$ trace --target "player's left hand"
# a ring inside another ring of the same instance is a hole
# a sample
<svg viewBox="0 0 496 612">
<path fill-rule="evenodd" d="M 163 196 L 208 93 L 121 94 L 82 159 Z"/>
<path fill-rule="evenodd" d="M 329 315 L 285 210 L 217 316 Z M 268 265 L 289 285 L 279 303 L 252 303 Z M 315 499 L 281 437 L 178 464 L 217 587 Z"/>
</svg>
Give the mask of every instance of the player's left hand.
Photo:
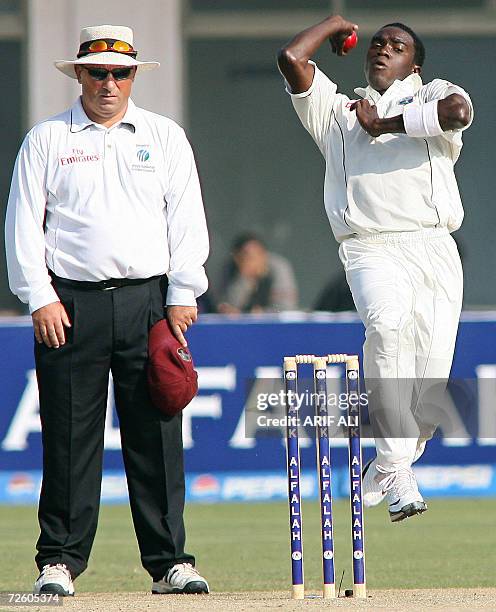
<svg viewBox="0 0 496 612">
<path fill-rule="evenodd" d="M 187 330 L 198 318 L 197 307 L 191 306 L 183 306 L 175 305 L 173 306 L 168 306 L 166 311 L 167 317 L 174 334 L 183 347 L 187 347 L 187 342 L 184 336 L 184 334 Z"/>
<path fill-rule="evenodd" d="M 350 106 L 350 110 L 356 110 L 357 118 L 361 126 L 367 133 L 373 137 L 380 136 L 382 133 L 379 126 L 380 120 L 378 115 L 376 106 L 371 105 L 368 100 L 360 100 L 355 102 Z"/>
</svg>

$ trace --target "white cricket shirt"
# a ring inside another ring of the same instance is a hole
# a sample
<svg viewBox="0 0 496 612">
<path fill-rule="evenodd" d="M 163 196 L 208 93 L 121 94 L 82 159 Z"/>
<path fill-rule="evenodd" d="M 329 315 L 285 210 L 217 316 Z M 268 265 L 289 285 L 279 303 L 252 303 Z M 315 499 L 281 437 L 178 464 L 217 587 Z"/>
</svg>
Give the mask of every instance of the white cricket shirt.
<svg viewBox="0 0 496 612">
<path fill-rule="evenodd" d="M 305 92 L 291 95 L 293 105 L 303 125 L 314 139 L 326 161 L 324 200 L 326 210 L 334 235 L 339 242 L 351 237 L 386 232 L 412 231 L 434 227 L 446 227 L 452 232 L 460 226 L 463 218 L 463 210 L 453 168 L 462 147 L 461 130 L 445 132 L 440 136 L 425 139 L 409 137 L 405 134 L 385 134 L 375 138 L 366 133 L 358 122 L 355 111 L 349 110 L 352 102 L 347 96 L 337 92 L 337 86 L 311 62 L 316 68 L 311 88 Z M 382 96 L 369 86 L 365 89 L 357 88 L 355 92 L 376 106 L 380 118 L 401 115 L 406 104 L 421 104 L 446 97 L 453 93 L 459 93 L 467 100 L 473 115 L 471 100 L 464 90 L 446 81 L 437 79 L 423 86 L 419 75 L 413 74 L 402 81 L 395 81 Z"/>
<path fill-rule="evenodd" d="M 208 235 L 198 176 L 192 151 L 183 130 L 172 120 L 136 107 L 130 99 L 127 111 L 122 121 L 108 129 L 89 120 L 79 98 L 69 110 L 35 126 L 27 135 L 18 154 L 13 174 L 6 219 L 6 246 L 10 288 L 21 300 L 29 304 L 30 312 L 58 300 L 47 269 L 52 270 L 57 276 L 74 280 L 97 281 L 113 278 L 146 278 L 167 273 L 169 282 L 167 305 L 196 305 L 195 299 L 207 289 L 208 283 L 203 266 L 208 254 Z"/>
</svg>

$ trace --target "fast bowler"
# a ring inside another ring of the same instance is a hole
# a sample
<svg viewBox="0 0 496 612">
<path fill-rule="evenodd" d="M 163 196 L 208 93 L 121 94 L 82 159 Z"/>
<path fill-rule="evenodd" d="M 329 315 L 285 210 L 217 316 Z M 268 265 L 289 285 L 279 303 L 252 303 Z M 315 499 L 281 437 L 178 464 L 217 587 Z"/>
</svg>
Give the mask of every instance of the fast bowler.
<svg viewBox="0 0 496 612">
<path fill-rule="evenodd" d="M 410 465 L 420 457 L 437 424 L 436 399 L 440 389 L 433 382 L 449 378 L 462 300 L 462 267 L 455 242 L 449 234 L 459 228 L 464 216 L 453 168 L 462 148 L 462 131 L 472 123 L 473 109 L 469 96 L 462 88 L 440 78 L 424 85 L 420 76 L 425 56 L 424 44 L 409 27 L 399 23 L 388 24 L 375 33 L 368 47 L 365 62 L 366 88 L 356 88 L 356 101 L 338 92 L 337 87 L 310 58 L 329 39 L 333 52 L 342 57 L 353 47 L 344 41 L 357 32 L 359 26 L 339 16 L 331 16 L 296 35 L 278 54 L 278 63 L 300 121 L 313 138 L 326 161 L 324 204 L 357 309 L 365 326 L 364 371 L 370 393 L 369 408 L 376 438 L 377 457 L 364 468 L 364 504 L 375 505 L 387 496 L 390 517 L 394 523 L 427 510 Z"/>
</svg>

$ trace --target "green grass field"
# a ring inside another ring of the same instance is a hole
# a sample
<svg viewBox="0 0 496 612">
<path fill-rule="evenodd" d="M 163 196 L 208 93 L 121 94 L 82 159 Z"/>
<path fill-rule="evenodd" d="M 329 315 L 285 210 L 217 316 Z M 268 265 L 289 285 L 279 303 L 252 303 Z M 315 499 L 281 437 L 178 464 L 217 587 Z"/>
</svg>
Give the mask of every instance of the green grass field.
<svg viewBox="0 0 496 612">
<path fill-rule="evenodd" d="M 365 518 L 367 581 L 370 589 L 494 586 L 494 569 L 496 565 L 496 500 L 454 499 L 435 499 L 429 501 L 429 510 L 425 515 L 397 524 L 391 524 L 384 506 L 367 510 Z M 216 592 L 286 590 L 290 584 L 289 543 L 287 507 L 285 503 L 254 504 L 190 505 L 187 511 L 188 545 L 186 549 L 196 555 L 199 568 Z M 88 570 L 77 581 L 78 592 L 147 591 L 150 587 L 150 579 L 141 567 L 128 507 L 124 506 L 107 506 L 102 508 L 98 532 Z M 36 574 L 33 557 L 38 530 L 35 507 L 4 507 L 0 508 L 0 536 L 2 544 L 0 559 L 0 590 L 30 590 Z M 306 581 L 309 589 L 319 589 L 321 582 L 319 520 L 317 503 L 308 501 L 303 505 L 305 566 Z M 336 576 L 338 584 L 344 569 L 343 589 L 351 584 L 351 554 L 348 504 L 342 501 L 335 503 Z"/>
</svg>

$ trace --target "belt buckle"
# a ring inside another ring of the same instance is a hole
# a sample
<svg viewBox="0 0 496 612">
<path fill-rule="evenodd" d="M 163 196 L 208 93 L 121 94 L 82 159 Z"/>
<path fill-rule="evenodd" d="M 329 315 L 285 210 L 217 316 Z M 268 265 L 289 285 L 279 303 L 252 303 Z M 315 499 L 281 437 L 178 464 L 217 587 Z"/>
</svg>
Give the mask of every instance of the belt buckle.
<svg viewBox="0 0 496 612">
<path fill-rule="evenodd" d="M 103 291 L 107 291 L 116 289 L 120 285 L 117 285 L 109 284 L 109 286 L 105 286 L 106 283 L 110 283 L 111 282 L 110 278 L 109 280 L 103 281 L 102 285 L 103 284 L 104 285 L 102 288 Z"/>
</svg>

